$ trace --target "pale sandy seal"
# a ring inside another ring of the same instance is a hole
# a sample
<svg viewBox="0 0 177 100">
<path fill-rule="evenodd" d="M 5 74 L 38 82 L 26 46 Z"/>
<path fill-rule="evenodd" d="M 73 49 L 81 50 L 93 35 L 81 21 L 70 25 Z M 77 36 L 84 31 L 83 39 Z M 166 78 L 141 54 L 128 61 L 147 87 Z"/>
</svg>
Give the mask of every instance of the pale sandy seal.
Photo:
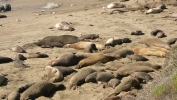
<svg viewBox="0 0 177 100">
<path fill-rule="evenodd" d="M 120 84 L 120 80 L 116 78 L 111 79 L 108 83 L 108 86 L 113 88 L 114 90 L 116 86 Z"/>
<path fill-rule="evenodd" d="M 93 70 L 95 69 L 89 68 L 83 68 L 81 69 L 77 72 L 77 73 L 72 76 L 69 82 L 69 89 L 76 89 L 78 85 L 83 85 L 81 84 L 85 83 L 85 78 L 90 74 L 97 71 Z"/>
<path fill-rule="evenodd" d="M 170 45 L 167 43 L 163 41 L 158 38 L 147 38 L 149 39 L 145 39 L 139 42 L 142 44 L 144 44 L 148 46 L 155 46 L 167 49 L 171 49 Z"/>
<path fill-rule="evenodd" d="M 171 44 L 175 44 L 175 43 L 177 40 L 177 38 L 172 38 L 168 40 L 167 43 L 171 45 Z"/>
<path fill-rule="evenodd" d="M 49 64 L 51 66 L 73 66 L 77 64 L 78 64 L 78 62 L 82 59 L 84 58 L 75 56 L 75 53 L 69 52 L 70 53 L 66 53 L 62 55 L 55 60 L 50 61 Z"/>
<path fill-rule="evenodd" d="M 14 67 L 19 68 L 28 68 L 30 66 L 25 65 L 22 60 L 16 60 L 12 61 L 14 62 Z"/>
<path fill-rule="evenodd" d="M 78 38 L 81 40 L 90 39 L 94 40 L 92 39 L 100 38 L 99 35 L 100 34 L 85 34 L 83 35 L 82 35 Z"/>
<path fill-rule="evenodd" d="M 49 47 L 47 48 L 54 47 L 62 47 L 66 44 L 76 43 L 76 42 L 80 41 L 78 37 L 73 35 L 62 35 L 58 36 L 48 36 L 44 38 L 43 39 L 38 41 L 39 42 L 34 42 L 34 44 L 35 44 L 42 47 Z"/>
<path fill-rule="evenodd" d="M 159 8 L 153 8 L 149 9 L 146 13 L 147 14 L 154 14 L 159 13 L 163 11 L 163 9 Z"/>
<path fill-rule="evenodd" d="M 56 68 L 54 68 L 50 66 L 46 66 L 45 69 L 44 76 L 41 78 L 48 80 L 46 81 L 55 82 L 59 82 L 63 80 L 63 74 L 60 72 L 61 71 Z"/>
<path fill-rule="evenodd" d="M 115 77 L 112 73 L 108 72 L 99 72 L 96 77 L 96 81 L 99 83 L 106 82 L 107 83 L 108 82 Z"/>
<path fill-rule="evenodd" d="M 123 91 L 127 91 L 131 90 L 132 86 L 133 87 L 135 88 L 139 86 L 139 81 L 135 78 L 131 76 L 127 76 L 129 77 L 124 77 L 121 81 L 121 83 L 117 86 L 116 87 L 113 93 L 108 96 L 110 97 L 111 96 L 115 96 L 119 94 L 119 93 Z"/>
<path fill-rule="evenodd" d="M 76 43 L 71 44 L 67 44 L 63 47 L 70 48 L 72 48 L 81 50 L 87 47 L 91 44 L 95 44 L 96 45 L 96 49 L 100 50 L 104 50 L 105 48 L 105 46 L 103 44 L 90 42 L 81 41 Z"/>
<path fill-rule="evenodd" d="M 163 50 L 159 48 L 147 47 L 149 48 L 144 47 L 140 48 L 138 47 L 136 48 L 132 48 L 132 51 L 136 54 L 144 56 L 152 56 L 165 57 L 168 55 L 168 51 Z"/>
<path fill-rule="evenodd" d="M 131 60 L 140 61 L 147 61 L 148 59 L 147 58 L 140 55 L 128 55 L 125 57 Z"/>
<path fill-rule="evenodd" d="M 144 34 L 141 30 L 138 30 L 131 32 L 131 35 L 144 35 Z"/>
<path fill-rule="evenodd" d="M 40 52 L 35 52 L 37 53 L 28 53 L 24 56 L 29 59 L 32 58 L 44 58 L 48 57 L 48 55 Z"/>
<path fill-rule="evenodd" d="M 59 22 L 54 25 L 55 26 L 48 28 L 50 29 L 57 28 L 59 30 L 70 31 L 74 31 L 74 28 L 70 26 L 71 25 L 67 22 L 61 21 Z"/>
<path fill-rule="evenodd" d="M 8 57 L 6 57 L 0 56 L 0 64 L 3 63 L 8 63 L 13 61 L 14 60 Z"/>
<path fill-rule="evenodd" d="M 116 71 L 114 73 L 115 77 L 119 78 L 120 77 L 129 75 L 133 72 L 151 72 L 155 71 L 155 69 L 148 66 L 143 65 L 139 65 L 138 67 L 138 65 L 136 66 L 132 65 L 131 67 L 131 63 L 129 66 L 124 66 L 120 68 Z"/>
<path fill-rule="evenodd" d="M 20 100 L 24 100 L 33 99 L 37 98 L 41 96 L 49 96 L 50 94 L 51 93 L 55 91 L 60 90 L 64 88 L 64 85 L 60 83 L 52 83 L 45 81 L 40 82 L 36 83 L 30 87 L 21 94 Z"/>
<path fill-rule="evenodd" d="M 89 66 L 95 64 L 99 62 L 103 63 L 107 63 L 107 62 L 115 60 L 115 58 L 113 57 L 101 54 L 96 54 L 92 56 L 91 56 L 80 61 L 78 62 L 80 63 L 78 63 L 76 68 L 81 68 L 87 66 Z"/>
<path fill-rule="evenodd" d="M 5 75 L 1 73 L 0 74 L 0 85 L 2 85 L 2 83 L 3 83 L 5 79 Z"/>
<path fill-rule="evenodd" d="M 127 7 L 123 4 L 117 3 L 118 2 L 114 2 L 112 3 L 107 5 L 108 10 L 109 9 L 118 8 L 123 8 Z"/>
<path fill-rule="evenodd" d="M 111 53 L 108 53 L 108 55 L 112 56 L 118 58 L 116 59 L 124 58 L 128 55 L 131 55 L 135 53 L 131 50 L 129 49 L 120 49 L 122 50 L 118 50 Z"/>
<path fill-rule="evenodd" d="M 151 36 L 155 36 L 159 38 L 161 38 L 165 37 L 165 33 L 161 30 L 160 29 L 156 29 L 151 32 Z"/>
<path fill-rule="evenodd" d="M 21 61 L 28 59 L 21 54 L 17 54 L 15 58 L 15 60 L 23 60 Z"/>
<path fill-rule="evenodd" d="M 164 3 L 160 2 L 150 2 L 152 3 L 147 3 L 143 6 L 148 9 L 155 8 L 166 9 L 166 7 Z"/>
<path fill-rule="evenodd" d="M 77 71 L 69 67 L 65 67 L 57 66 L 53 66 L 53 68 L 57 68 L 63 75 L 64 76 L 68 75 L 74 72 L 75 72 Z"/>
<path fill-rule="evenodd" d="M 16 45 L 17 46 L 14 46 L 10 49 L 14 52 L 21 53 L 26 53 L 26 51 L 22 48 L 20 46 Z"/>
<path fill-rule="evenodd" d="M 148 73 L 144 72 L 134 72 L 130 74 L 132 76 L 136 78 L 140 81 L 143 80 L 141 81 L 147 82 L 148 82 L 148 81 L 153 79 Z"/>
</svg>

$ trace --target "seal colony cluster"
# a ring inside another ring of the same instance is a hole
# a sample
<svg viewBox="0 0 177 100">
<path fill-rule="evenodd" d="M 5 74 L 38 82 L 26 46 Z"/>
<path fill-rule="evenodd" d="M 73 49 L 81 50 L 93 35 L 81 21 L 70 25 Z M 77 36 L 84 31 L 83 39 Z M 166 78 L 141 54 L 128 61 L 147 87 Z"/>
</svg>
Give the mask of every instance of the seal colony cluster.
<svg viewBox="0 0 177 100">
<path fill-rule="evenodd" d="M 117 45 L 121 45 L 124 43 L 131 44 L 132 40 L 126 37 L 125 38 L 113 37 L 106 40 L 104 44 L 97 42 L 92 41 L 102 39 L 99 34 L 85 34 L 80 36 L 80 37 L 72 35 L 48 36 L 38 41 L 20 46 L 16 45 L 11 48 L 11 51 L 18 53 L 14 59 L 8 57 L 0 56 L 0 64 L 5 63 L 13 62 L 15 68 L 26 68 L 31 67 L 24 64 L 25 60 L 36 58 L 45 58 L 50 56 L 44 53 L 38 52 L 28 52 L 24 49 L 32 48 L 36 46 L 43 48 L 52 48 L 56 47 L 61 48 L 72 48 L 78 50 L 78 52 L 68 52 L 63 54 L 59 57 L 55 59 L 51 59 L 48 63 L 44 68 L 44 75 L 40 78 L 43 80 L 33 83 L 29 83 L 14 90 L 7 96 L 7 100 L 24 100 L 35 99 L 45 95 L 48 100 L 47 96 L 56 91 L 65 91 L 65 89 L 70 89 L 74 90 L 81 86 L 82 84 L 91 82 L 97 84 L 102 84 L 103 88 L 107 88 L 110 87 L 114 89 L 104 100 L 119 100 L 128 95 L 133 97 L 130 98 L 135 98 L 137 91 L 142 88 L 140 84 L 145 84 L 154 79 L 149 72 L 158 72 L 162 67 L 162 65 L 148 63 L 148 57 L 151 56 L 163 57 L 167 57 L 173 47 L 171 45 L 176 42 L 177 38 L 173 38 L 167 41 L 163 41 L 160 39 L 168 36 L 162 31 L 164 30 L 156 29 L 149 33 L 152 37 L 144 39 L 139 41 L 140 46 L 132 47 L 134 48 L 120 49 L 118 50 L 114 48 Z M 155 2 L 144 5 L 135 6 L 139 8 L 131 8 L 128 6 L 118 3 L 112 3 L 107 6 L 107 9 L 110 9 L 117 8 L 113 10 L 111 12 L 112 15 L 114 11 L 120 11 L 139 10 L 149 9 L 146 14 L 155 13 L 159 12 L 166 8 L 165 4 L 171 4 L 168 2 Z M 49 28 L 50 29 L 57 28 L 58 30 L 69 31 L 74 31 L 74 28 L 69 25 L 71 24 L 66 22 L 62 21 Z M 111 63 L 116 60 L 120 60 L 125 58 L 129 59 L 132 63 L 125 63 L 117 64 L 113 66 L 109 67 L 106 66 L 107 63 Z M 72 74 L 71 78 L 69 80 L 69 86 L 67 87 L 62 82 L 66 76 Z M 136 36 L 146 34 L 139 30 L 135 30 L 129 34 Z M 0 85 L 2 85 L 6 77 L 5 73 L 0 73 Z M 97 69 L 91 67 L 95 65 L 104 66 Z M 164 17 L 166 18 L 168 17 L 177 18 L 175 14 Z M 177 2 L 173 2 L 174 5 L 177 5 Z M 122 9 L 116 9 L 118 8 L 124 8 Z M 126 1 L 128 0 L 121 0 Z"/>
</svg>

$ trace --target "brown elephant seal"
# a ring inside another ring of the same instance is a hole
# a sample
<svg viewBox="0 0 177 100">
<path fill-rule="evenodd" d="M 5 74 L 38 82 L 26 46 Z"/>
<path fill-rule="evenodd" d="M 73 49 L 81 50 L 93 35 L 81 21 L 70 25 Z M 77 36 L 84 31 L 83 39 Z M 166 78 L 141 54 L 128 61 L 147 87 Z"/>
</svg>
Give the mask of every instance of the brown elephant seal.
<svg viewBox="0 0 177 100">
<path fill-rule="evenodd" d="M 82 61 L 78 61 L 80 62 L 78 63 L 76 68 L 81 68 L 87 66 L 89 66 L 95 64 L 99 62 L 103 63 L 107 63 L 107 62 L 115 60 L 115 58 L 113 57 L 101 54 L 96 54 L 94 55 L 89 57 L 81 60 Z"/>
<path fill-rule="evenodd" d="M 96 80 L 99 84 L 100 83 L 106 82 L 106 83 L 110 81 L 111 79 L 115 77 L 112 73 L 108 72 L 99 72 L 97 75 Z"/>
<path fill-rule="evenodd" d="M 96 83 L 98 81 L 96 79 L 98 72 L 94 72 L 90 74 L 85 78 L 85 82 L 87 83 L 91 82 Z"/>
<path fill-rule="evenodd" d="M 108 86 L 113 88 L 114 90 L 116 86 L 120 84 L 120 80 L 116 78 L 111 79 L 108 83 Z"/>
<path fill-rule="evenodd" d="M 91 44 L 95 44 L 96 45 L 96 49 L 100 50 L 104 50 L 105 48 L 105 46 L 99 43 L 88 42 L 84 41 L 81 41 L 76 43 L 70 44 L 66 44 L 64 47 L 68 48 L 72 48 L 81 50 L 87 47 Z"/>
<path fill-rule="evenodd" d="M 62 47 L 66 44 L 76 43 L 76 42 L 80 41 L 78 37 L 73 35 L 62 35 L 58 36 L 48 36 L 44 38 L 43 39 L 38 41 L 39 42 L 34 42 L 34 44 L 35 44 L 42 47 L 49 47 L 47 48 L 52 47 Z"/>
<path fill-rule="evenodd" d="M 140 81 L 148 82 L 148 81 L 153 79 L 148 73 L 144 72 L 134 72 L 130 74 L 133 78 L 134 77 Z"/>
<path fill-rule="evenodd" d="M 63 75 L 64 76 L 68 75 L 74 72 L 75 72 L 77 71 L 69 67 L 65 67 L 57 66 L 53 66 L 53 68 L 57 68 Z"/>
<path fill-rule="evenodd" d="M 45 81 L 40 82 L 36 83 L 30 87 L 21 94 L 20 100 L 24 100 L 33 99 L 37 98 L 41 96 L 49 96 L 51 92 L 52 93 L 53 92 L 64 88 L 64 85 L 59 83 L 52 83 Z"/>
<path fill-rule="evenodd" d="M 125 57 L 131 60 L 140 61 L 147 61 L 148 59 L 147 58 L 140 55 L 128 55 Z"/>
<path fill-rule="evenodd" d="M 51 66 L 73 66 L 77 64 L 78 64 L 78 62 L 82 59 L 84 58 L 75 56 L 75 53 L 69 52 L 70 53 L 66 53 L 62 55 L 55 60 L 50 61 L 49 64 Z"/>
<path fill-rule="evenodd" d="M 80 40 L 91 39 L 93 40 L 97 38 L 101 38 L 99 36 L 99 34 L 84 34 L 86 35 L 81 35 L 79 38 Z"/>
<path fill-rule="evenodd" d="M 15 58 L 15 60 L 22 60 L 23 61 L 27 59 L 27 58 L 22 55 L 23 54 L 17 54 Z"/>
<path fill-rule="evenodd" d="M 74 54 L 76 55 L 75 56 L 79 58 L 85 58 L 95 55 L 95 53 L 90 53 L 82 52 L 78 52 Z"/>
<path fill-rule="evenodd" d="M 171 49 L 170 45 L 167 43 L 163 41 L 158 38 L 147 38 L 149 39 L 145 39 L 139 42 L 142 44 L 144 44 L 148 46 L 155 46 L 167 49 L 169 49 L 167 50 Z"/>
<path fill-rule="evenodd" d="M 159 38 L 161 38 L 165 37 L 165 34 L 162 30 L 156 29 L 151 32 L 151 36 L 155 36 Z"/>
<path fill-rule="evenodd" d="M 70 31 L 74 31 L 74 28 L 70 26 L 71 25 L 67 22 L 61 21 L 57 23 L 54 25 L 55 26 L 48 28 L 51 29 L 55 28 L 59 30 Z"/>
<path fill-rule="evenodd" d="M 59 82 L 63 80 L 63 74 L 60 72 L 61 71 L 56 68 L 54 68 L 50 66 L 46 66 L 45 69 L 44 76 L 41 78 L 51 82 Z"/>
<path fill-rule="evenodd" d="M 111 96 L 115 96 L 119 94 L 120 92 L 125 91 L 130 91 L 133 86 L 135 88 L 139 86 L 139 81 L 135 78 L 131 76 L 126 76 L 128 77 L 124 77 L 121 81 L 121 83 L 117 86 L 116 87 L 113 93 L 108 96 L 110 97 Z"/>
<path fill-rule="evenodd" d="M 24 56 L 29 59 L 32 58 L 44 58 L 48 57 L 48 55 L 40 52 L 35 52 L 37 53 L 28 53 Z"/>
<path fill-rule="evenodd" d="M 0 15 L 0 18 L 7 18 L 7 16 L 5 15 Z"/>
<path fill-rule="evenodd" d="M 0 85 L 2 85 L 2 83 L 3 83 L 5 79 L 5 75 L 1 73 L 0 74 Z"/>
<path fill-rule="evenodd" d="M 152 68 L 157 70 L 161 68 L 161 66 L 157 64 L 153 64 L 146 62 L 141 61 L 139 62 L 132 63 L 129 65 L 134 66 L 140 66 L 138 65 L 148 66 Z"/>
<path fill-rule="evenodd" d="M 177 40 L 177 38 L 172 38 L 167 41 L 167 42 L 169 45 L 174 44 L 175 44 L 175 43 Z"/>
<path fill-rule="evenodd" d="M 142 48 L 136 47 L 138 48 L 132 48 L 132 51 L 136 54 L 144 56 L 152 56 L 165 57 L 168 55 L 168 52 L 158 48 L 149 47 L 147 48 Z"/>
<path fill-rule="evenodd" d="M 129 49 L 120 49 L 122 50 L 118 50 L 111 53 L 109 55 L 114 57 L 118 59 L 123 58 L 124 58 L 128 55 L 131 55 L 135 53 L 131 50 Z"/>
<path fill-rule="evenodd" d="M 4 63 L 8 63 L 13 61 L 14 60 L 8 57 L 6 57 L 0 56 L 0 64 Z"/>
<path fill-rule="evenodd" d="M 14 62 L 14 67 L 17 68 L 28 68 L 30 66 L 25 65 L 22 60 L 16 60 L 12 61 Z"/>
<path fill-rule="evenodd" d="M 127 7 L 123 4 L 117 3 L 118 2 L 114 2 L 112 3 L 107 5 L 108 10 L 109 9 L 118 8 L 123 8 Z"/>
<path fill-rule="evenodd" d="M 116 71 L 114 73 L 115 77 L 120 78 L 120 77 L 129 75 L 134 72 L 151 72 L 155 71 L 155 69 L 151 67 L 143 65 L 139 65 L 138 67 L 138 65 L 136 66 L 129 64 L 131 65 L 125 66 L 124 66 L 120 68 Z"/>
<path fill-rule="evenodd" d="M 131 35 L 144 35 L 144 34 L 141 30 L 138 30 L 131 32 Z"/>
<path fill-rule="evenodd" d="M 15 45 L 17 46 L 14 46 L 10 49 L 14 52 L 21 53 L 25 53 L 27 52 L 20 47 L 21 46 Z"/>
<path fill-rule="evenodd" d="M 73 89 L 73 90 L 77 88 L 78 85 L 83 85 L 81 84 L 85 83 L 85 78 L 90 74 L 94 72 L 95 72 L 97 71 L 91 68 L 83 68 L 81 69 L 77 72 L 77 73 L 72 76 L 69 82 L 69 89 Z"/>
<path fill-rule="evenodd" d="M 93 53 L 93 50 L 99 50 L 97 49 L 95 44 L 92 44 L 88 45 L 88 46 L 84 48 L 84 52 L 91 53 Z"/>
</svg>

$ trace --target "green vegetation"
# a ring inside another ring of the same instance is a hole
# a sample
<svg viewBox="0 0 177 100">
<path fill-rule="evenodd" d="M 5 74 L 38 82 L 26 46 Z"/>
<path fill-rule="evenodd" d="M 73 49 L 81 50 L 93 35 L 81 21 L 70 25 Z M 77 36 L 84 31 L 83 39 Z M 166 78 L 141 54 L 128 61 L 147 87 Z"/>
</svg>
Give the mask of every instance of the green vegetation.
<svg viewBox="0 0 177 100">
<path fill-rule="evenodd" d="M 174 85 L 174 91 L 177 92 L 177 72 L 172 78 Z"/>
<path fill-rule="evenodd" d="M 167 87 L 163 84 L 161 85 L 156 87 L 154 91 L 152 92 L 156 95 L 162 95 L 166 88 Z"/>
</svg>

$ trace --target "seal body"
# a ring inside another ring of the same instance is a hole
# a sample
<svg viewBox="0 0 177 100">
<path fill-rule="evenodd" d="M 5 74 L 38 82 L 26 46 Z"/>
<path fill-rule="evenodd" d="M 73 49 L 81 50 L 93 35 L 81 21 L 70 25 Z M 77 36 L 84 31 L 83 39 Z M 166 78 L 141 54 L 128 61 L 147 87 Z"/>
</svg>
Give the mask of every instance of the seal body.
<svg viewBox="0 0 177 100">
<path fill-rule="evenodd" d="M 99 34 L 84 34 L 86 35 L 82 35 L 78 38 L 81 40 L 90 39 L 94 40 L 93 39 L 99 38 Z"/>
<path fill-rule="evenodd" d="M 163 9 L 159 8 L 153 8 L 149 9 L 146 13 L 147 14 L 154 14 L 159 13 L 163 11 Z"/>
<path fill-rule="evenodd" d="M 115 57 L 119 59 L 121 58 L 125 58 L 127 55 L 131 55 L 135 53 L 131 50 L 129 49 L 120 49 L 122 50 L 118 50 L 111 53 L 108 53 L 109 55 Z"/>
<path fill-rule="evenodd" d="M 85 83 L 85 78 L 90 74 L 97 71 L 93 70 L 95 69 L 89 68 L 84 68 L 80 70 L 78 72 L 72 76 L 69 82 L 69 89 L 76 89 L 78 85 L 80 85 L 84 83 Z"/>
<path fill-rule="evenodd" d="M 148 59 L 140 55 L 128 55 L 125 57 L 131 59 L 129 60 L 142 61 L 147 61 Z"/>
<path fill-rule="evenodd" d="M 54 27 L 55 28 L 57 28 L 59 30 L 72 31 L 75 29 L 73 28 L 69 25 L 69 23 L 62 21 L 60 22 L 56 23 Z"/>
<path fill-rule="evenodd" d="M 148 81 L 153 79 L 148 73 L 142 72 L 134 72 L 130 74 L 132 76 L 138 79 L 138 80 L 142 80 L 146 82 L 148 82 Z"/>
<path fill-rule="evenodd" d="M 0 73 L 0 85 L 4 82 L 5 78 L 4 74 Z"/>
<path fill-rule="evenodd" d="M 106 41 L 105 46 L 111 46 L 120 45 L 124 42 L 121 41 L 123 40 L 117 37 L 113 37 L 115 38 L 111 38 Z"/>
<path fill-rule="evenodd" d="M 114 2 L 112 3 L 107 5 L 108 10 L 109 9 L 118 8 L 123 8 L 127 7 L 123 4 L 117 3 L 118 2 Z"/>
<path fill-rule="evenodd" d="M 43 53 L 37 52 L 35 53 L 27 53 L 25 57 L 29 59 L 32 58 L 44 58 L 48 57 L 48 55 Z"/>
<path fill-rule="evenodd" d="M 120 80 L 116 79 L 118 78 L 114 78 L 112 79 L 108 82 L 108 86 L 113 88 L 114 89 L 119 83 L 120 85 Z"/>
<path fill-rule="evenodd" d="M 151 32 L 151 36 L 155 36 L 159 38 L 161 38 L 165 36 L 165 34 L 162 30 L 156 29 Z"/>
<path fill-rule="evenodd" d="M 77 72 L 75 70 L 69 67 L 65 67 L 57 66 L 53 66 L 53 68 L 57 68 L 63 75 L 64 76 L 68 75 L 74 72 Z"/>
<path fill-rule="evenodd" d="M 109 82 L 113 77 L 114 79 L 114 75 L 108 72 L 100 72 L 98 73 L 96 78 L 97 82 Z"/>
<path fill-rule="evenodd" d="M 11 50 L 14 52 L 21 53 L 25 53 L 27 52 L 20 47 L 21 46 L 15 45 L 17 46 L 13 46 Z"/>
<path fill-rule="evenodd" d="M 96 83 L 98 81 L 96 79 L 98 72 L 94 72 L 90 74 L 85 78 L 85 82 L 87 83 L 91 82 Z"/>
<path fill-rule="evenodd" d="M 6 57 L 0 56 L 0 65 L 1 63 L 5 63 L 12 62 L 14 60 L 8 57 Z"/>
</svg>

